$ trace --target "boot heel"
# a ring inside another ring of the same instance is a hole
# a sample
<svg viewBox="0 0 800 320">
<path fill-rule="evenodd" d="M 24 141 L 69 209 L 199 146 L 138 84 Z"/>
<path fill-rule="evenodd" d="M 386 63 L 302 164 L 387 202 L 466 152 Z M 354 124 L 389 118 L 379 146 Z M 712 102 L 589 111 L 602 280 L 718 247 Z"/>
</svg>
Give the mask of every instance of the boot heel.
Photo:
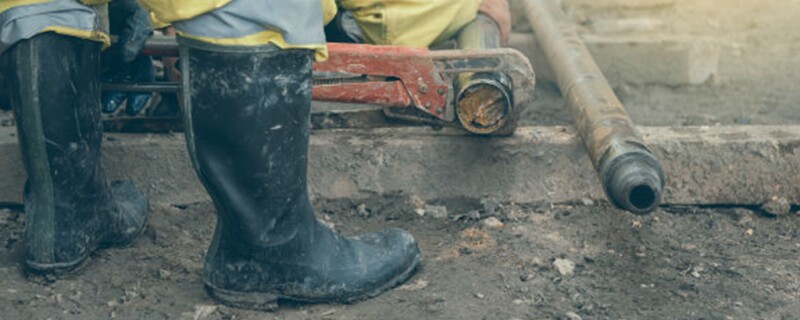
<svg viewBox="0 0 800 320">
<path fill-rule="evenodd" d="M 205 284 L 205 288 L 211 297 L 226 305 L 237 308 L 258 310 L 263 311 L 277 311 L 279 295 L 255 292 L 241 292 L 233 291 L 217 288 L 209 284 Z"/>
<path fill-rule="evenodd" d="M 39 263 L 28 260 L 25 261 L 26 272 L 34 274 L 50 274 L 58 276 L 76 273 L 80 271 L 88 264 L 89 258 L 88 255 L 71 262 L 55 263 Z"/>
</svg>

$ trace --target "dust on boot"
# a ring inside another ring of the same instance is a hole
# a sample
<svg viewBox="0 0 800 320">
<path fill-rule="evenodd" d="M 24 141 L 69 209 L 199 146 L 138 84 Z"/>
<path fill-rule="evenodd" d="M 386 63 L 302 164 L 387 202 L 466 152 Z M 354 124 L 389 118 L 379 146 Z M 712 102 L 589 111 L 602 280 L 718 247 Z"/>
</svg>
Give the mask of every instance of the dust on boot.
<svg viewBox="0 0 800 320">
<path fill-rule="evenodd" d="M 45 32 L 27 40 L 21 41 L 6 51 L 2 57 L 11 102 L 16 120 L 22 154 L 28 178 L 25 188 L 24 202 L 27 219 L 25 234 L 25 260 L 27 267 L 35 271 L 53 273 L 70 272 L 82 264 L 91 253 L 102 247 L 130 244 L 144 230 L 149 202 L 132 182 L 120 181 L 109 183 L 101 166 L 100 148 L 102 137 L 99 72 L 100 43 Z"/>
<path fill-rule="evenodd" d="M 217 227 L 205 261 L 204 281 L 211 296 L 229 305 L 246 308 L 268 310 L 275 308 L 279 299 L 309 302 L 351 302 L 375 296 L 407 280 L 420 263 L 420 253 L 416 242 L 406 230 L 390 229 L 358 237 L 343 237 L 318 221 L 309 200 L 306 183 L 310 123 L 312 50 L 281 50 L 274 46 L 256 47 L 222 47 L 181 39 L 183 47 L 181 60 L 185 87 L 187 142 L 196 170 L 215 203 L 217 211 Z"/>
</svg>

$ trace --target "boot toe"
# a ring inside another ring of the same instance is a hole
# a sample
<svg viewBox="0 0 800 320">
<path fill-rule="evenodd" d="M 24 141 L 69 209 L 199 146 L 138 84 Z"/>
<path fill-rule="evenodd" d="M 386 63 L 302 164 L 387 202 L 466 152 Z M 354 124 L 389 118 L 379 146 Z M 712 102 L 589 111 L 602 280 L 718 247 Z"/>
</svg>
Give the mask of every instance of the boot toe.
<svg viewBox="0 0 800 320">
<path fill-rule="evenodd" d="M 350 286 L 343 286 L 344 290 L 340 294 L 340 301 L 347 303 L 374 297 L 404 282 L 410 278 L 419 266 L 421 258 L 419 247 L 413 236 L 407 231 L 395 228 L 391 228 L 364 236 L 352 238 L 364 246 L 371 246 L 374 250 L 363 249 L 358 251 L 365 253 L 372 251 L 371 255 L 365 254 L 362 262 L 365 267 L 356 269 L 351 273 L 342 273 L 342 277 L 353 277 L 349 279 L 340 279 L 341 283 L 350 283 Z"/>
<path fill-rule="evenodd" d="M 113 219 L 114 223 L 113 228 L 114 232 L 109 237 L 108 243 L 114 245 L 125 245 L 130 243 L 143 232 L 147 221 L 149 204 L 147 199 L 142 192 L 136 185 L 129 181 L 115 181 L 110 184 L 117 208 L 116 215 Z"/>
</svg>

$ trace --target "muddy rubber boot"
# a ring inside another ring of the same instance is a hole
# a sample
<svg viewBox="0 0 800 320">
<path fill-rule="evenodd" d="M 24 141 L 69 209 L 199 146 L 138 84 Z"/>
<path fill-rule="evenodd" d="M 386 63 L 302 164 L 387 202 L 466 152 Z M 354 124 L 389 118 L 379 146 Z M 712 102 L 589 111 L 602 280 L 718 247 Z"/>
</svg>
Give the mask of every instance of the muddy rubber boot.
<svg viewBox="0 0 800 320">
<path fill-rule="evenodd" d="M 305 302 L 350 302 L 373 297 L 407 280 L 419 265 L 420 253 L 416 242 L 410 234 L 400 229 L 389 229 L 359 237 L 343 237 L 318 221 L 309 201 L 306 184 L 310 123 L 312 50 L 280 50 L 273 46 L 256 48 L 218 47 L 181 39 L 187 141 L 191 156 L 201 180 L 213 199 L 217 210 L 217 227 L 205 262 L 204 281 L 211 296 L 230 306 L 272 311 L 281 299 Z"/>
<path fill-rule="evenodd" d="M 129 244 L 143 231 L 149 203 L 132 182 L 108 182 L 101 166 L 100 146 L 102 137 L 99 72 L 100 43 L 45 32 L 15 45 L 2 55 L 10 97 L 17 123 L 20 144 L 28 179 L 25 189 L 24 201 L 27 218 L 25 234 L 25 261 L 30 270 L 57 274 L 72 271 L 82 264 L 93 251 L 105 246 L 117 246 Z"/>
</svg>

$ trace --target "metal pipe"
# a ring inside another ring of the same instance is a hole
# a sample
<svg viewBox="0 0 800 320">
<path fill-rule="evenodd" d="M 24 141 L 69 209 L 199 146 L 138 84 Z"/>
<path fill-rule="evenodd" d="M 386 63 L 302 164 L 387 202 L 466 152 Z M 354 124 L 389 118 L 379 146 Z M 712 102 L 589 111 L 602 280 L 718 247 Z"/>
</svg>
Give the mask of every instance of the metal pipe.
<svg viewBox="0 0 800 320">
<path fill-rule="evenodd" d="M 456 113 L 460 122 L 464 128 L 471 132 L 479 134 L 488 134 L 498 131 L 508 123 L 514 116 L 514 106 L 511 91 L 511 83 L 505 75 L 495 72 L 485 73 L 463 73 L 458 76 L 458 94 L 456 98 Z M 462 29 L 456 38 L 459 49 L 464 50 L 494 49 L 501 47 L 501 31 L 497 23 L 489 17 L 483 14 L 479 14 L 476 19 Z"/>
<path fill-rule="evenodd" d="M 148 92 L 171 93 L 177 93 L 181 91 L 181 85 L 177 82 L 157 82 L 153 83 L 102 83 L 102 90 L 106 92 Z"/>
<path fill-rule="evenodd" d="M 663 170 L 638 133 L 624 107 L 615 94 L 574 27 L 561 9 L 557 1 L 547 0 L 524 0 L 524 9 L 530 23 L 555 75 L 560 89 L 593 164 L 599 175 L 605 191 L 611 202 L 620 208 L 639 214 L 652 212 L 659 204 L 663 193 L 664 181 Z"/>
</svg>

